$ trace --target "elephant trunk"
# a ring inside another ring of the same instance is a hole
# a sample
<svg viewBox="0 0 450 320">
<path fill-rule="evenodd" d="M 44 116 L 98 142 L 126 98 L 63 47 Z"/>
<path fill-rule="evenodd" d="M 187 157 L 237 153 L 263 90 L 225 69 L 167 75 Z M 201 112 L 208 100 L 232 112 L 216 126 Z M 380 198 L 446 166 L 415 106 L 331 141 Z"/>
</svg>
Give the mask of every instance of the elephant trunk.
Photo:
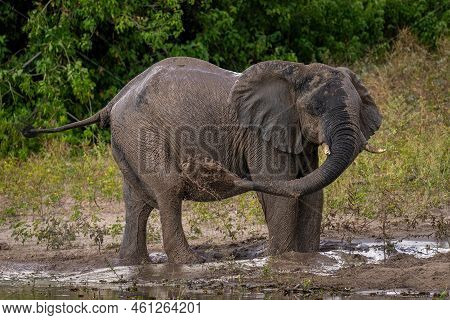
<svg viewBox="0 0 450 320">
<path fill-rule="evenodd" d="M 339 177 L 352 162 L 359 151 L 358 135 L 351 125 L 347 124 L 336 130 L 335 133 L 330 141 L 330 154 L 321 166 L 309 174 L 302 178 L 290 181 L 287 182 L 286 189 L 294 191 L 294 195 L 303 195 L 312 193 L 322 189 L 327 186 Z"/>
<path fill-rule="evenodd" d="M 362 148 L 362 145 L 358 133 L 359 129 L 350 118 L 348 113 L 344 107 L 334 109 L 329 115 L 323 115 L 323 125 L 327 142 L 330 147 L 330 154 L 321 166 L 302 178 L 288 181 L 242 182 L 238 182 L 237 185 L 252 190 L 281 196 L 296 197 L 316 192 L 327 186 L 340 176 L 346 168 L 350 165 Z"/>
</svg>

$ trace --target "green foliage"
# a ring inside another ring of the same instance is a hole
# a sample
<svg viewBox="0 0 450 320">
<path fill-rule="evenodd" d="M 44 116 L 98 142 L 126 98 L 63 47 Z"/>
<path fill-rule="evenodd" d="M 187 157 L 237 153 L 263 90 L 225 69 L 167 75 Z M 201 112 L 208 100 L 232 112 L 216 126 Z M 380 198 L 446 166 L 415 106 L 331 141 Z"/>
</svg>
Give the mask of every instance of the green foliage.
<svg viewBox="0 0 450 320">
<path fill-rule="evenodd" d="M 42 219 L 37 219 L 33 221 L 32 226 L 32 231 L 29 232 L 30 236 L 33 235 L 36 239 L 38 244 L 42 242 L 46 244 L 47 249 L 58 249 L 66 245 L 70 245 L 76 238 L 76 232 L 73 223 L 69 221 L 53 216 L 49 216 Z"/>
<path fill-rule="evenodd" d="M 27 124 L 32 122 L 38 126 L 52 126 L 85 117 L 104 106 L 127 81 L 157 59 L 161 58 L 167 44 L 181 33 L 182 28 L 180 4 L 176 1 L 157 1 L 150 5 L 145 1 L 62 1 L 37 1 L 22 14 L 29 17 L 23 21 L 22 32 L 26 35 L 25 50 L 11 56 L 5 56 L 4 52 L 9 50 L 10 40 L 3 35 L 0 39 L 2 57 L 0 75 L 0 155 L 10 153 L 25 156 L 29 150 L 35 150 L 39 146 L 36 141 L 25 141 L 20 135 L 20 130 Z M 88 128 L 81 136 L 79 132 L 67 133 L 63 139 L 72 142 L 82 139 L 95 142 L 98 133 L 96 129 Z M 14 22 L 16 16 L 13 14 L 2 21 L 2 30 L 8 29 L 8 25 Z M 2 2 L 1 11 L 15 12 L 11 5 Z"/>
<path fill-rule="evenodd" d="M 70 143 L 91 142 L 108 139 L 109 134 L 94 127 L 36 139 L 24 139 L 19 131 L 29 124 L 40 126 L 55 126 L 88 116 L 103 107 L 130 79 L 153 63 L 169 56 L 184 55 L 205 59 L 223 67 L 239 71 L 258 61 L 274 59 L 308 62 L 314 61 L 342 63 L 355 61 L 369 50 L 383 51 L 401 28 L 410 27 L 424 44 L 434 47 L 439 36 L 447 34 L 450 4 L 447 0 L 325 0 L 303 1 L 241 0 L 156 0 L 152 1 L 78 0 L 32 1 L 20 0 L 9 3 L 1 1 L 0 9 L 0 156 L 11 154 L 25 158 L 32 150 L 38 150 L 43 140 L 58 138 Z"/>
<path fill-rule="evenodd" d="M 447 0 L 385 0 L 384 16 L 385 20 L 384 32 L 387 37 L 391 37 L 396 35 L 399 29 L 409 27 L 423 43 L 434 48 L 438 40 L 441 35 L 448 35 L 448 25 L 450 21 L 450 2 Z"/>
<path fill-rule="evenodd" d="M 76 239 L 81 236 L 90 238 L 100 251 L 103 244 L 105 236 L 111 236 L 113 241 L 123 233 L 123 224 L 118 220 L 109 226 L 105 224 L 99 224 L 102 220 L 94 214 L 87 216 L 82 213 L 79 208 L 75 208 L 74 213 L 68 218 L 62 217 L 52 212 L 47 212 L 42 216 L 35 219 L 30 223 L 24 220 L 19 220 L 11 223 L 12 237 L 23 244 L 27 241 L 34 239 L 37 244 L 44 243 L 47 249 L 53 249 L 70 248 Z"/>
<path fill-rule="evenodd" d="M 41 216 L 45 215 L 48 211 L 60 209 L 64 203 L 64 199 L 71 198 L 78 204 L 86 203 L 98 206 L 97 199 L 112 201 L 121 199 L 121 176 L 108 149 L 101 145 L 85 150 L 80 154 L 71 154 L 71 150 L 62 144 L 57 142 L 46 145 L 47 153 L 41 156 L 33 156 L 24 161 L 18 158 L 11 157 L 0 160 L 0 195 L 8 200 L 5 206 L 0 207 L 0 223 L 2 218 L 16 216 L 18 212 L 29 211 Z"/>
<path fill-rule="evenodd" d="M 112 237 L 113 241 L 118 237 L 122 235 L 124 227 L 123 226 L 123 222 L 117 216 L 116 221 L 116 222 L 108 226 L 106 233 Z"/>
</svg>

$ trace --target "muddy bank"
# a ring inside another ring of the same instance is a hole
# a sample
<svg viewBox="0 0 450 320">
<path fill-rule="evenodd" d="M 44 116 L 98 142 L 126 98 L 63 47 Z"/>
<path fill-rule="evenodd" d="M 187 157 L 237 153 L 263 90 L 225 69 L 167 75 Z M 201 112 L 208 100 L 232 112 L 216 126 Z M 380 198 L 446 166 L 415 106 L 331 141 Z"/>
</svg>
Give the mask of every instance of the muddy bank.
<svg viewBox="0 0 450 320">
<path fill-rule="evenodd" d="M 415 298 L 422 299 L 447 298 L 450 285 L 450 256 L 449 239 L 441 234 L 449 234 L 448 230 L 438 229 L 429 221 L 418 221 L 412 226 L 404 223 L 404 219 L 392 220 L 384 228 L 380 221 L 369 221 L 347 217 L 337 216 L 325 218 L 320 249 L 319 253 L 288 253 L 275 257 L 266 256 L 267 231 L 264 224 L 253 225 L 231 239 L 223 236 L 223 230 L 215 225 L 202 225 L 202 234 L 188 234 L 189 241 L 195 251 L 208 259 L 204 264 L 176 266 L 168 264 L 159 239 L 148 244 L 152 264 L 136 266 L 123 266 L 117 261 L 120 237 L 112 238 L 106 237 L 100 251 L 89 237 L 76 239 L 68 248 L 54 250 L 30 240 L 22 244 L 14 240 L 8 225 L 0 225 L 0 298 L 10 299 L 31 298 L 73 299 L 128 298 L 245 299 L 296 299 Z M 113 223 L 122 213 L 122 208 L 118 203 L 101 215 L 106 223 Z M 444 218 L 442 226 L 448 226 L 449 210 L 434 213 Z M 158 235 L 157 214 L 148 224 L 156 228 L 152 232 Z"/>
<path fill-rule="evenodd" d="M 265 257 L 265 239 L 258 238 L 236 243 L 196 246 L 195 250 L 208 257 L 209 262 L 203 264 L 185 265 L 172 265 L 165 262 L 166 258 L 159 248 L 154 248 L 151 257 L 154 263 L 140 266 L 120 266 L 115 258 L 117 249 L 108 249 L 99 254 L 93 250 L 62 250 L 46 257 L 34 257 L 27 261 L 15 259 L 2 259 L 0 263 L 0 298 L 84 298 L 135 298 L 240 299 L 324 299 L 409 298 L 427 299 L 448 297 L 450 283 L 450 250 L 447 242 L 434 242 L 427 239 L 405 239 L 394 241 L 387 251 L 384 242 L 371 239 L 356 239 L 351 242 L 345 242 L 335 239 L 324 239 L 321 244 L 321 251 L 317 253 L 287 253 L 277 257 Z M 5 258 L 5 249 L 0 253 Z"/>
</svg>

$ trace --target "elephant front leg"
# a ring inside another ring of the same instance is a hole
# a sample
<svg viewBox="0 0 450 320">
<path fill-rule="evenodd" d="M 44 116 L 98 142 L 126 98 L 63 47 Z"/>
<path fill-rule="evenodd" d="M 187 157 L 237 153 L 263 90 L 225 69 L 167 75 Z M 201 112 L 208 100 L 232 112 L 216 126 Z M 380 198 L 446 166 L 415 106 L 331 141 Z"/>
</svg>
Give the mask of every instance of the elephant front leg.
<svg viewBox="0 0 450 320">
<path fill-rule="evenodd" d="M 323 190 L 301 197 L 298 201 L 298 214 L 296 232 L 296 247 L 298 252 L 311 252 L 319 250 L 320 240 L 320 234 L 323 206 Z"/>
<path fill-rule="evenodd" d="M 299 200 L 259 193 L 258 194 L 265 216 L 269 233 L 269 255 L 275 255 L 290 251 L 305 252 L 318 251 L 320 242 L 320 230 L 322 214 L 323 200 L 323 192 L 320 191 L 310 195 L 304 196 Z"/>
<path fill-rule="evenodd" d="M 160 210 L 160 216 L 162 229 L 163 243 L 164 249 L 168 257 L 168 261 L 172 263 L 182 264 L 187 263 L 199 263 L 204 261 L 192 251 L 189 246 L 183 230 L 181 216 L 181 206 L 182 202 L 180 198 L 175 195 L 166 194 L 161 196 L 158 200 L 158 206 Z"/>
<path fill-rule="evenodd" d="M 146 242 L 146 227 L 149 215 L 152 209 L 146 202 L 135 193 L 130 185 L 126 181 L 123 186 L 126 213 L 125 222 L 125 229 L 119 253 L 119 257 L 124 261 L 130 263 L 140 263 L 149 261 L 149 257 Z"/>
<path fill-rule="evenodd" d="M 297 223 L 295 229 L 295 233 L 296 251 L 303 252 L 319 251 L 321 222 L 322 220 L 323 202 L 324 198 L 322 189 L 314 193 L 302 196 L 298 201 L 297 206 Z M 302 159 L 303 176 L 311 173 L 319 167 L 318 147 L 311 144 L 306 146 Z"/>
<path fill-rule="evenodd" d="M 275 255 L 290 251 L 297 251 L 296 230 L 298 222 L 298 202 L 294 199 L 269 195 L 268 194 L 258 193 L 258 196 L 264 212 L 269 234 L 269 244 L 268 255 Z"/>
</svg>

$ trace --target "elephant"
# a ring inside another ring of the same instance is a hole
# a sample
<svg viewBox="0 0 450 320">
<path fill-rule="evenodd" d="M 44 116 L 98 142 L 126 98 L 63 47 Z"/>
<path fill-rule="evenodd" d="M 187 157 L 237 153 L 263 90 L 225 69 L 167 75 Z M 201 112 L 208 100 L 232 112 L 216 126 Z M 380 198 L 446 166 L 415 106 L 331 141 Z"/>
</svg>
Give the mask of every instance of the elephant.
<svg viewBox="0 0 450 320">
<path fill-rule="evenodd" d="M 250 191 L 256 191 L 263 210 L 268 228 L 268 253 L 274 255 L 289 251 L 306 252 L 317 251 L 319 247 L 323 200 L 323 189 L 339 177 L 362 150 L 377 153 L 385 151 L 368 144 L 369 138 L 379 129 L 382 119 L 379 109 L 367 89 L 355 73 L 345 67 L 333 67 L 318 63 L 306 64 L 283 61 L 267 61 L 254 64 L 241 73 L 226 70 L 205 61 L 188 57 L 171 57 L 154 64 L 133 79 L 100 111 L 87 119 L 56 128 L 36 129 L 30 126 L 22 130 L 25 137 L 33 137 L 41 133 L 59 132 L 96 123 L 102 128 L 110 127 L 112 154 L 123 176 L 123 190 L 125 206 L 125 228 L 118 259 L 132 263 L 141 263 L 149 260 L 146 242 L 146 225 L 151 209 L 159 209 L 164 249 L 170 263 L 197 263 L 205 260 L 190 248 L 183 230 L 181 215 L 182 200 L 213 201 L 230 197 Z M 322 144 L 328 157 L 319 165 L 319 148 Z"/>
</svg>

